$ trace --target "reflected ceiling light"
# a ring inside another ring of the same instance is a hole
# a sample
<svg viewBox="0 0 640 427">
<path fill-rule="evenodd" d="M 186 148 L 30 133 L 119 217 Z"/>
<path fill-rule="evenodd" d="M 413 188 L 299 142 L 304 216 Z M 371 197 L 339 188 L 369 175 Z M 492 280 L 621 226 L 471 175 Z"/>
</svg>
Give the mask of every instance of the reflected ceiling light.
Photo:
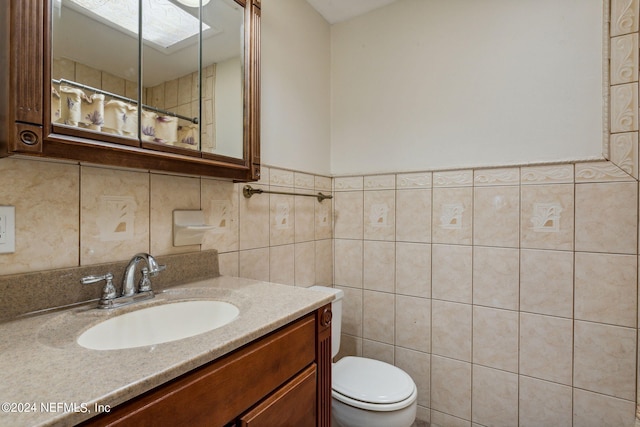
<svg viewBox="0 0 640 427">
<path fill-rule="evenodd" d="M 145 0 L 142 5 L 143 17 L 143 40 L 166 49 L 199 33 L 199 19 L 193 16 L 178 6 L 168 0 Z M 121 29 L 130 34 L 138 35 L 138 3 L 127 0 L 68 0 L 69 3 L 80 7 L 82 13 L 92 17 L 114 28 Z M 178 0 L 186 5 L 193 3 L 199 5 L 201 0 Z M 205 31 L 211 27 L 204 23 L 201 28 Z M 209 2 L 209 0 L 202 0 L 203 5 Z"/>
<path fill-rule="evenodd" d="M 200 5 L 200 0 L 178 0 L 178 2 L 186 6 L 191 7 L 199 7 Z M 202 6 L 208 5 L 207 4 L 211 1 L 209 0 L 202 0 Z"/>
</svg>

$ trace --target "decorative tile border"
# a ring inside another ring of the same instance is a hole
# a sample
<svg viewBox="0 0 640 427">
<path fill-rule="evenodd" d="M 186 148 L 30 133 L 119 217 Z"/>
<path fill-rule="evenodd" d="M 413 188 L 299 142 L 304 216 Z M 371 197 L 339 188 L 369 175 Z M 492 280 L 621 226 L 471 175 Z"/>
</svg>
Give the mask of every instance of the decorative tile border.
<svg viewBox="0 0 640 427">
<path fill-rule="evenodd" d="M 577 163 L 575 170 L 575 183 L 611 182 L 612 181 L 633 181 L 634 179 L 617 166 L 610 162 L 603 161 L 599 162 Z"/>
<path fill-rule="evenodd" d="M 636 32 L 639 30 L 638 19 L 640 13 L 638 0 L 611 0 L 611 35 L 614 36 Z"/>
<path fill-rule="evenodd" d="M 574 168 L 573 164 L 563 164 L 561 165 L 539 166 L 521 167 L 521 182 L 523 185 L 532 184 L 544 184 L 567 183 L 574 183 Z"/>
<path fill-rule="evenodd" d="M 395 175 L 372 175 L 364 177 L 364 190 L 380 190 L 395 189 L 395 182 L 396 178 Z"/>
<path fill-rule="evenodd" d="M 396 180 L 396 187 L 399 189 L 407 189 L 432 188 L 432 172 L 420 172 L 418 173 L 398 174 Z"/>
<path fill-rule="evenodd" d="M 488 169 L 476 170 L 474 174 L 474 185 L 479 186 L 504 185 L 518 185 L 520 182 L 520 172 L 519 168 L 500 168 L 498 169 Z"/>
<path fill-rule="evenodd" d="M 473 185 L 473 170 L 469 169 L 469 170 L 454 171 L 434 172 L 433 175 L 433 187 L 448 187 L 471 186 Z"/>
</svg>

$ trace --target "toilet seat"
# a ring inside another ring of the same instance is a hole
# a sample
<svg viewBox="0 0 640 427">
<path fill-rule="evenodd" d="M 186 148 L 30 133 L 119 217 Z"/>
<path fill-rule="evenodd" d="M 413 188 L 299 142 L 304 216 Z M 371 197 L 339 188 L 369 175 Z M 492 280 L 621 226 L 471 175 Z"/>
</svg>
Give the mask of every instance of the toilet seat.
<svg viewBox="0 0 640 427">
<path fill-rule="evenodd" d="M 366 358 L 349 356 L 343 358 L 334 364 L 332 368 L 332 397 L 348 405 L 363 409 L 378 411 L 395 411 L 411 405 L 417 396 L 417 390 L 414 382 L 406 372 L 390 364 L 376 360 Z"/>
</svg>

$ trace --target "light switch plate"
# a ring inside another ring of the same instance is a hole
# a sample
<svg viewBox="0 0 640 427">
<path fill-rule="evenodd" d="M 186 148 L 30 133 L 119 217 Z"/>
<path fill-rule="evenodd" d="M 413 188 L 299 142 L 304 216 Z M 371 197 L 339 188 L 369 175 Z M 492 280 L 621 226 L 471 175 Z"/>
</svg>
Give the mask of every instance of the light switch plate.
<svg viewBox="0 0 640 427">
<path fill-rule="evenodd" d="M 0 254 L 5 253 L 15 253 L 15 206 L 0 206 Z"/>
</svg>

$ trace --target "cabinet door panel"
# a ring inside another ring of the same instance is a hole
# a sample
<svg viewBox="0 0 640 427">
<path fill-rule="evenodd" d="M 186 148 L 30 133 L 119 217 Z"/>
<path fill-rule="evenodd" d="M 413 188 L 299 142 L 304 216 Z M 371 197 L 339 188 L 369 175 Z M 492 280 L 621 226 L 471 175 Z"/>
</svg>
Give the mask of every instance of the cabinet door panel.
<svg viewBox="0 0 640 427">
<path fill-rule="evenodd" d="M 316 423 L 316 380 L 317 370 L 315 364 L 308 368 L 256 407 L 240 418 L 240 427 L 314 427 Z"/>
</svg>

